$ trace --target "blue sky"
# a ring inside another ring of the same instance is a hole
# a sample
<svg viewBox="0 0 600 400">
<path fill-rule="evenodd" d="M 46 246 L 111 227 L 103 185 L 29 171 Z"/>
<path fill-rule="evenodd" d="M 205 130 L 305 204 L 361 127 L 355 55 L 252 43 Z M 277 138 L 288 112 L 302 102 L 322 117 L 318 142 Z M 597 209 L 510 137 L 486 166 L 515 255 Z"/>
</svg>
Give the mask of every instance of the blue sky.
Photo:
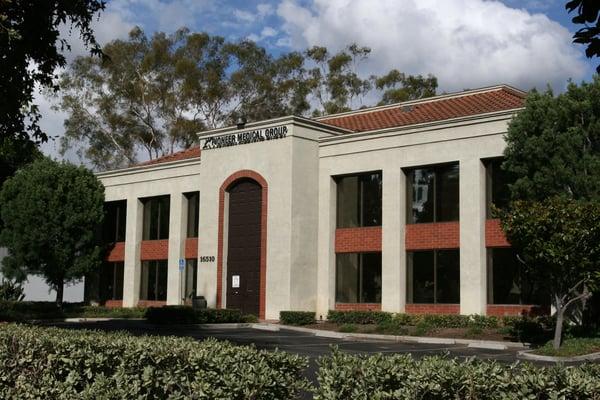
<svg viewBox="0 0 600 400">
<path fill-rule="evenodd" d="M 369 60 L 361 65 L 359 72 L 365 75 L 385 73 L 393 68 L 412 74 L 435 74 L 438 78 L 440 91 L 453 91 L 502 83 L 510 84 L 525 90 L 535 87 L 543 89 L 549 84 L 558 92 L 563 91 L 568 79 L 589 81 L 599 61 L 585 58 L 583 47 L 572 43 L 573 32 L 577 29 L 564 7 L 566 0 L 249 0 L 109 0 L 106 9 L 94 24 L 97 37 L 102 44 L 117 38 L 126 38 L 130 29 L 138 25 L 149 35 L 157 31 L 172 32 L 182 26 L 235 40 L 247 38 L 256 41 L 274 55 L 293 50 L 301 50 L 314 45 L 322 45 L 336 51 L 353 42 L 373 48 Z M 53 136 L 61 136 L 64 116 L 50 108 L 52 101 L 39 96 L 39 104 L 44 115 L 42 126 Z M 70 59 L 86 52 L 80 44 L 74 43 Z M 56 145 L 50 143 L 43 148 L 47 153 L 56 154 Z"/>
</svg>

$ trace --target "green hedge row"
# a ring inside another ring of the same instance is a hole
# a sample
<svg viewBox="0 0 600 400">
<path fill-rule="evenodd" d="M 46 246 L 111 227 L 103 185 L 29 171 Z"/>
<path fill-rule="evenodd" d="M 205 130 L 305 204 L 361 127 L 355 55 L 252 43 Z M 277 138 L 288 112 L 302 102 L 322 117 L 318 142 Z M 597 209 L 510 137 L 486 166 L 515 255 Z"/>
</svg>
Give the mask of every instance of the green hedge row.
<svg viewBox="0 0 600 400">
<path fill-rule="evenodd" d="M 82 303 L 64 303 L 62 308 L 58 308 L 54 302 L 33 302 L 27 301 L 23 302 L 13 301 L 0 301 L 0 321 L 24 321 L 50 319 L 60 319 L 72 317 L 84 317 L 88 318 L 97 317 L 128 318 L 143 318 L 146 308 L 109 308 L 98 306 L 89 306 Z"/>
<path fill-rule="evenodd" d="M 330 310 L 327 317 L 328 321 L 339 324 L 379 324 L 391 321 L 393 314 L 387 312 L 373 311 L 338 311 Z"/>
<path fill-rule="evenodd" d="M 163 306 L 161 307 L 151 307 L 146 310 L 145 317 L 150 323 L 165 324 L 171 323 L 190 324 L 225 323 L 255 322 L 257 317 L 243 315 L 240 310 L 230 309 L 201 309 L 203 310 L 194 309 L 190 306 Z"/>
<path fill-rule="evenodd" d="M 0 328 L 0 398 L 5 399 L 176 399 L 287 399 L 296 398 L 299 392 L 307 388 L 308 383 L 302 374 L 307 365 L 306 358 L 282 352 L 269 352 L 212 340 L 197 342 L 191 339 L 170 337 L 136 337 L 120 333 L 106 333 L 34 327 L 4 323 Z"/>
<path fill-rule="evenodd" d="M 304 325 L 308 325 L 316 323 L 315 312 L 299 311 L 280 311 L 280 323 L 288 325 L 295 325 L 299 326 Z"/>
<path fill-rule="evenodd" d="M 577 367 L 559 367 L 545 368 L 524 364 L 507 365 L 496 362 L 484 362 L 471 359 L 461 362 L 456 359 L 450 359 L 437 356 L 415 360 L 409 355 L 397 355 L 389 356 L 377 355 L 368 357 L 347 354 L 334 350 L 332 356 L 320 358 L 320 368 L 318 372 L 318 385 L 314 398 L 318 400 L 359 399 L 501 399 L 505 400 L 538 399 L 600 399 L 600 364 L 590 364 Z"/>
</svg>

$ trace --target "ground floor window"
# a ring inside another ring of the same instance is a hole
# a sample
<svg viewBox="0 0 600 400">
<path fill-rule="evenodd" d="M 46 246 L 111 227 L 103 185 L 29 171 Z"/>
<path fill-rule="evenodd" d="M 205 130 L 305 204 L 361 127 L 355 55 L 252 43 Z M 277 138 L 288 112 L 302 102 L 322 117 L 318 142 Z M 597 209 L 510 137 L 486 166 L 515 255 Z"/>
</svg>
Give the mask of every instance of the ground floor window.
<svg viewBox="0 0 600 400">
<path fill-rule="evenodd" d="M 140 299 L 143 300 L 150 300 L 165 301 L 167 296 L 167 260 L 154 260 L 150 261 L 142 261 L 142 267 Z"/>
<path fill-rule="evenodd" d="M 522 263 L 518 259 L 516 254 L 512 248 L 490 248 L 487 252 L 487 272 L 488 304 L 530 304 L 541 305 L 545 304 L 543 291 L 538 284 L 537 286 L 533 281 L 524 271 Z"/>
<path fill-rule="evenodd" d="M 100 300 L 103 302 L 109 300 L 123 300 L 123 286 L 124 266 L 124 262 L 107 262 L 102 265 L 100 272 Z"/>
<path fill-rule="evenodd" d="M 408 266 L 407 271 L 407 303 L 419 303 L 434 304 L 438 303 L 455 304 L 460 302 L 460 262 L 459 249 L 454 250 L 444 250 L 416 251 L 407 253 Z"/>
<path fill-rule="evenodd" d="M 343 303 L 381 303 L 381 253 L 340 253 L 336 255 L 336 302 Z"/>
<path fill-rule="evenodd" d="M 197 281 L 198 263 L 198 259 L 186 259 L 185 280 L 185 286 L 184 295 L 186 299 L 188 299 L 196 295 L 197 289 Z"/>
</svg>

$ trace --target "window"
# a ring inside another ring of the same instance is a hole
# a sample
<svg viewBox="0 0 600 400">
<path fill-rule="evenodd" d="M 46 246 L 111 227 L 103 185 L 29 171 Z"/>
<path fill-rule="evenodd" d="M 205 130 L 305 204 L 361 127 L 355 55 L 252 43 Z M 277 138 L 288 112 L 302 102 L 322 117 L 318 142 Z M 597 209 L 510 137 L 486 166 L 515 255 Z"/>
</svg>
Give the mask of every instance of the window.
<svg viewBox="0 0 600 400">
<path fill-rule="evenodd" d="M 493 159 L 485 161 L 486 171 L 486 191 L 487 213 L 487 218 L 492 218 L 492 204 L 499 209 L 504 209 L 508 206 L 510 199 L 510 194 L 509 185 L 513 180 L 508 172 L 504 171 L 501 166 L 503 159 Z"/>
<path fill-rule="evenodd" d="M 185 283 L 184 298 L 190 298 L 196 295 L 197 287 L 198 259 L 186 259 L 185 279 Z"/>
<path fill-rule="evenodd" d="M 381 303 L 381 253 L 340 253 L 336 255 L 336 302 L 343 303 Z"/>
<path fill-rule="evenodd" d="M 382 204 L 382 172 L 375 172 L 356 175 L 340 177 L 336 178 L 337 188 L 337 227 L 340 228 L 374 226 L 381 226 Z"/>
<path fill-rule="evenodd" d="M 437 250 L 408 252 L 408 270 L 407 268 L 408 277 L 407 281 L 408 287 L 408 303 L 418 303 L 433 304 L 438 303 L 455 304 L 460 302 L 460 272 L 459 249 L 454 250 Z"/>
<path fill-rule="evenodd" d="M 107 300 L 123 300 L 123 288 L 124 266 L 124 262 L 107 262 L 101 267 L 100 276 L 100 299 L 103 303 Z"/>
<path fill-rule="evenodd" d="M 125 242 L 126 212 L 126 200 L 122 201 L 113 201 L 104 203 L 103 239 L 105 243 Z"/>
<path fill-rule="evenodd" d="M 185 194 L 187 201 L 188 208 L 187 221 L 187 238 L 194 238 L 198 237 L 199 221 L 199 192 L 194 192 Z"/>
<path fill-rule="evenodd" d="M 141 300 L 155 300 L 162 301 L 166 300 L 167 292 L 167 260 L 155 260 L 151 261 L 142 261 L 142 271 L 140 290 L 141 288 L 140 297 Z"/>
<path fill-rule="evenodd" d="M 168 239 L 169 233 L 169 218 L 170 200 L 169 196 L 162 196 L 158 197 L 153 197 L 142 200 L 144 205 L 143 238 L 143 240 L 151 240 Z"/>
<path fill-rule="evenodd" d="M 458 221 L 459 217 L 459 164 L 456 163 L 414 169 L 407 171 L 407 191 L 408 199 L 407 203 L 408 207 L 407 214 L 408 223 L 421 223 L 451 221 Z"/>
<path fill-rule="evenodd" d="M 533 282 L 523 271 L 522 266 L 513 249 L 509 248 L 490 248 L 488 251 L 488 270 L 487 274 L 488 286 L 488 304 L 529 304 L 542 305 L 548 302 L 543 300 L 546 297 L 540 287 Z"/>
</svg>

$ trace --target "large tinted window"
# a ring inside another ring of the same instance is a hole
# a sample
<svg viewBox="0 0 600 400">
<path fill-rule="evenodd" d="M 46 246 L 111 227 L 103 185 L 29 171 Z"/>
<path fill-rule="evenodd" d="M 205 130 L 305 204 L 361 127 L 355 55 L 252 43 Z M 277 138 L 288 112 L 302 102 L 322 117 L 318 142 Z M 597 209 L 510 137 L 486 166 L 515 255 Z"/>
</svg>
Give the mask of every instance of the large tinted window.
<svg viewBox="0 0 600 400">
<path fill-rule="evenodd" d="M 343 303 L 377 303 L 381 302 L 381 253 L 340 253 L 336 255 L 336 302 Z"/>
<path fill-rule="evenodd" d="M 166 300 L 167 292 L 167 260 L 154 260 L 150 261 L 142 261 L 142 271 L 140 289 L 140 299 L 145 300 L 157 300 L 162 301 Z"/>
<path fill-rule="evenodd" d="M 125 241 L 126 213 L 126 200 L 121 201 L 104 202 L 103 239 L 105 243 L 121 242 Z"/>
<path fill-rule="evenodd" d="M 337 186 L 337 228 L 373 226 L 381 226 L 382 194 L 382 176 L 381 172 L 370 173 L 350 176 L 340 177 L 336 178 Z"/>
<path fill-rule="evenodd" d="M 407 215 L 409 223 L 420 223 L 450 221 L 457 221 L 459 218 L 459 167 L 458 163 L 413 169 L 407 172 L 407 184 L 408 206 Z"/>
<path fill-rule="evenodd" d="M 100 276 L 100 300 L 103 302 L 107 300 L 122 300 L 123 296 L 123 286 L 124 262 L 107 262 L 101 267 Z"/>
<path fill-rule="evenodd" d="M 185 298 L 190 298 L 196 295 L 197 285 L 198 259 L 188 259 L 186 261 L 185 284 L 185 290 L 184 294 Z"/>
<path fill-rule="evenodd" d="M 143 240 L 149 240 L 168 239 L 169 233 L 169 223 L 170 201 L 170 196 L 161 196 L 149 198 L 143 200 L 144 208 L 144 217 Z"/>
<path fill-rule="evenodd" d="M 509 248 L 490 248 L 488 251 L 488 303 L 493 304 L 528 304 L 545 305 L 548 298 L 540 284 L 536 284 L 532 278 L 526 275 L 513 249 Z"/>
<path fill-rule="evenodd" d="M 460 302 L 460 271 L 459 250 L 434 250 L 430 251 L 408 252 L 408 267 L 407 271 L 408 277 L 407 281 L 408 289 L 407 301 L 410 303 L 444 303 L 455 304 Z"/>
<path fill-rule="evenodd" d="M 486 181 L 487 217 L 492 219 L 492 205 L 500 209 L 506 209 L 509 203 L 510 197 L 509 184 L 513 182 L 513 179 L 510 174 L 502 169 L 501 166 L 504 159 L 493 159 L 485 162 L 486 168 Z"/>
<path fill-rule="evenodd" d="M 187 238 L 193 238 L 198 237 L 199 221 L 199 192 L 194 192 L 192 193 L 187 193 L 185 196 L 187 200 L 188 211 L 187 216 Z"/>
</svg>

